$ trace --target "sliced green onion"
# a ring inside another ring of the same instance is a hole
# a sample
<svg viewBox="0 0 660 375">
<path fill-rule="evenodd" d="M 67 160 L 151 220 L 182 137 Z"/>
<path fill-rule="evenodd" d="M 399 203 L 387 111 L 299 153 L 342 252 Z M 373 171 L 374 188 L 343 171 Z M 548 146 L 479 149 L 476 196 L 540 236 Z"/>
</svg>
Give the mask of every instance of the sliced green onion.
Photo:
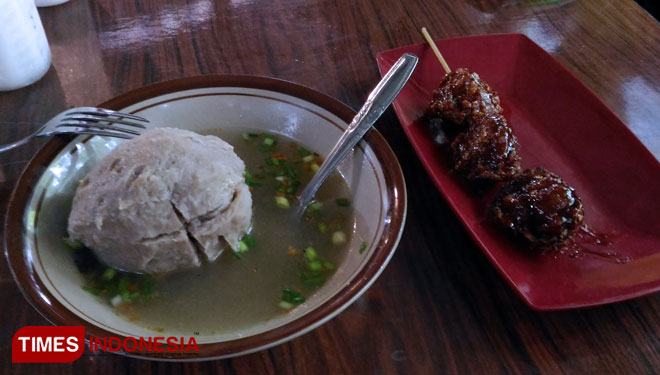
<svg viewBox="0 0 660 375">
<path fill-rule="evenodd" d="M 305 302 L 305 298 L 298 292 L 294 290 L 289 288 L 285 288 L 282 293 L 281 301 L 293 304 L 299 304 Z"/>
<path fill-rule="evenodd" d="M 66 237 L 63 239 L 66 246 L 72 250 L 77 250 L 84 247 L 84 245 L 81 241 L 74 239 L 70 237 Z"/>
<path fill-rule="evenodd" d="M 290 206 L 288 199 L 285 197 L 280 196 L 276 196 L 275 199 L 276 205 L 281 208 L 289 208 Z"/>
<path fill-rule="evenodd" d="M 303 157 L 302 160 L 305 163 L 309 163 L 313 161 L 314 161 L 315 158 L 314 155 L 309 154 L 309 155 Z"/>
<path fill-rule="evenodd" d="M 130 291 L 126 290 L 124 290 L 120 292 L 121 299 L 125 302 L 131 302 L 133 299 L 133 295 Z"/>
<path fill-rule="evenodd" d="M 311 152 L 303 147 L 298 147 L 298 152 L 299 154 L 303 159 L 304 162 L 304 158 L 311 155 L 313 156 Z"/>
<path fill-rule="evenodd" d="M 130 286 L 131 282 L 129 278 L 125 276 L 124 276 L 120 278 L 117 289 L 118 288 L 119 291 L 128 291 L 128 287 Z"/>
<path fill-rule="evenodd" d="M 321 262 L 317 260 L 307 263 L 311 271 L 321 271 L 323 268 Z"/>
<path fill-rule="evenodd" d="M 305 258 L 309 261 L 313 261 L 317 259 L 318 255 L 313 247 L 307 247 L 304 252 Z"/>
<path fill-rule="evenodd" d="M 145 280 L 143 285 L 140 288 L 142 296 L 149 299 L 155 296 L 155 285 L 153 281 L 154 280 L 150 278 Z"/>
<path fill-rule="evenodd" d="M 257 187 L 262 186 L 262 183 L 258 181 L 256 181 L 248 170 L 247 167 L 244 172 L 245 183 L 249 186 L 252 187 Z"/>
<path fill-rule="evenodd" d="M 305 272 L 301 272 L 300 276 L 301 280 L 304 285 L 318 286 L 324 284 L 326 280 L 325 276 L 319 272 L 313 272 L 309 274 Z"/>
<path fill-rule="evenodd" d="M 286 176 L 276 176 L 275 179 L 280 182 L 283 182 L 288 179 L 287 178 Z"/>
<path fill-rule="evenodd" d="M 345 198 L 337 198 L 336 200 L 336 204 L 341 207 L 349 207 L 351 203 L 349 199 Z"/>
<path fill-rule="evenodd" d="M 144 300 L 152 298 L 156 295 L 154 278 L 152 276 L 143 274 L 132 274 L 108 267 L 97 267 L 91 271 L 88 285 L 83 286 L 83 289 L 95 295 L 104 297 L 108 303 L 116 307 L 119 302 L 124 303 L 129 303 L 140 299 Z"/>
<path fill-rule="evenodd" d="M 310 166 L 311 171 L 315 173 L 320 169 L 320 166 L 316 163 L 312 163 Z"/>
<path fill-rule="evenodd" d="M 246 132 L 241 134 L 242 138 L 247 141 L 253 139 L 258 138 L 259 136 L 258 134 Z"/>
<path fill-rule="evenodd" d="M 362 242 L 360 246 L 359 251 L 360 254 L 364 253 L 365 249 L 366 251 L 367 246 L 367 242 Z"/>
<path fill-rule="evenodd" d="M 280 307 L 285 310 L 291 310 L 294 306 L 293 304 L 288 302 L 282 301 L 277 305 Z"/>
<path fill-rule="evenodd" d="M 309 205 L 307 209 L 311 212 L 318 212 L 322 209 L 323 205 L 323 203 L 313 200 Z"/>
<path fill-rule="evenodd" d="M 261 145 L 260 150 L 260 151 L 265 152 L 270 152 L 273 147 L 277 144 L 277 142 L 274 136 L 270 134 L 265 133 L 264 134 L 263 133 L 264 139 Z"/>
<path fill-rule="evenodd" d="M 102 279 L 108 281 L 114 278 L 114 277 L 117 273 L 117 271 L 115 269 L 111 268 L 106 268 L 102 275 Z"/>
<path fill-rule="evenodd" d="M 87 286 L 83 286 L 82 289 L 89 293 L 94 295 L 98 295 L 99 293 L 99 291 L 95 289 L 91 288 Z"/>
<path fill-rule="evenodd" d="M 326 269 L 331 271 L 335 269 L 335 265 L 330 262 L 327 261 L 323 263 L 323 267 Z"/>
<path fill-rule="evenodd" d="M 286 194 L 291 195 L 295 195 L 300 185 L 300 181 L 295 181 L 290 184 L 290 185 L 285 191 Z"/>
<path fill-rule="evenodd" d="M 256 244 L 256 242 L 253 236 L 249 234 L 245 234 L 242 238 L 241 241 L 245 243 L 246 244 L 248 248 L 254 248 Z"/>
<path fill-rule="evenodd" d="M 328 227 L 326 223 L 321 222 L 321 223 L 318 224 L 318 229 L 320 233 L 325 233 L 327 231 Z"/>
<path fill-rule="evenodd" d="M 337 231 L 332 234 L 332 236 L 331 240 L 334 245 L 341 245 L 347 242 L 346 234 L 342 231 Z"/>
<path fill-rule="evenodd" d="M 241 240 L 239 240 L 238 245 L 238 251 L 239 253 L 243 253 L 247 251 L 248 251 L 248 246 Z"/>
<path fill-rule="evenodd" d="M 297 175 L 293 169 L 289 164 L 284 161 L 280 161 L 282 162 L 280 163 L 284 171 L 290 178 L 295 179 Z"/>
<path fill-rule="evenodd" d="M 240 252 L 236 251 L 232 251 L 232 254 L 235 258 L 240 259 L 241 259 L 241 255 Z"/>
</svg>

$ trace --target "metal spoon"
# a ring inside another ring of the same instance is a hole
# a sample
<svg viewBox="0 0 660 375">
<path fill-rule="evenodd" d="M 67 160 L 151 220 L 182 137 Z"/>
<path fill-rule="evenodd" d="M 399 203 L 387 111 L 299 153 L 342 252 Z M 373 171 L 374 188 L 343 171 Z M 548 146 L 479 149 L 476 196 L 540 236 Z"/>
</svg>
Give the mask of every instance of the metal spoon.
<svg viewBox="0 0 660 375">
<path fill-rule="evenodd" d="M 313 199 L 318 189 L 338 166 L 398 95 L 410 77 L 419 59 L 414 55 L 406 53 L 398 60 L 370 93 L 365 103 L 353 119 L 318 170 L 302 192 L 295 211 L 297 216 L 302 216 L 306 208 Z"/>
</svg>

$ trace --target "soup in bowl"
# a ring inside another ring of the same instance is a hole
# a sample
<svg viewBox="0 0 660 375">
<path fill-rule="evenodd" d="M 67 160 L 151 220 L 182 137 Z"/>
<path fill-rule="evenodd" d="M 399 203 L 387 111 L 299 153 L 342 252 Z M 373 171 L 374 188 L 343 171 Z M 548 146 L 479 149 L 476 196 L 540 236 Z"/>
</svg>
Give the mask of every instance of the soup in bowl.
<svg viewBox="0 0 660 375">
<path fill-rule="evenodd" d="M 267 78 L 240 76 L 215 76 L 170 81 L 133 91 L 111 100 L 101 106 L 149 118 L 153 127 L 176 128 L 222 138 L 246 164 L 245 180 L 252 197 L 252 217 L 250 229 L 235 248 L 226 248 L 216 260 L 202 260 L 199 266 L 164 274 L 136 274 L 115 269 L 94 256 L 94 250 L 68 239 L 67 224 L 76 189 L 88 173 L 124 141 L 99 137 L 56 138 L 47 144 L 30 163 L 18 183 L 11 200 L 6 223 L 6 253 L 16 280 L 28 300 L 55 325 L 85 325 L 87 337 L 179 337 L 194 338 L 199 351 L 156 353 L 148 351 L 123 352 L 128 355 L 169 360 L 196 360 L 229 357 L 253 352 L 287 341 L 324 323 L 350 305 L 375 281 L 394 253 L 404 225 L 406 209 L 405 185 L 397 159 L 378 131 L 372 130 L 321 189 L 315 202 L 301 220 L 292 214 L 296 195 L 314 173 L 354 115 L 354 111 L 335 100 L 310 89 L 287 82 Z"/>
</svg>

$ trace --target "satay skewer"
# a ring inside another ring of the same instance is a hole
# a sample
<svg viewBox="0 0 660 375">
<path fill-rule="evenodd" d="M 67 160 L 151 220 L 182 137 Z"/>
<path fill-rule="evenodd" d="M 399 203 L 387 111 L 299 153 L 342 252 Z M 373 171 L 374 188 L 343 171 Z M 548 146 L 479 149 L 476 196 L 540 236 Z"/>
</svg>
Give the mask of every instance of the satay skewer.
<svg viewBox="0 0 660 375">
<path fill-rule="evenodd" d="M 425 27 L 422 27 L 421 32 L 424 37 L 432 49 L 434 53 L 440 62 L 443 68 L 447 74 L 451 73 L 451 70 L 447 63 L 440 52 L 432 38 Z"/>
</svg>

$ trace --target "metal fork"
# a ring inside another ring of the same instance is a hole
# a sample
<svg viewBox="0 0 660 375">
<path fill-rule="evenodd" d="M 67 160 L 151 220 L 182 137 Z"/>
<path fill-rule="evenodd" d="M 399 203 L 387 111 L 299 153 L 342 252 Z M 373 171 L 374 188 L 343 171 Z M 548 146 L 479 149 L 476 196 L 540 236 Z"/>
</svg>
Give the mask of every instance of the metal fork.
<svg viewBox="0 0 660 375">
<path fill-rule="evenodd" d="M 93 107 L 75 107 L 61 113 L 51 119 L 34 133 L 16 142 L 0 146 L 0 153 L 22 145 L 37 137 L 50 136 L 60 134 L 80 134 L 105 136 L 119 138 L 130 139 L 141 134 L 137 129 L 145 129 L 144 123 L 149 123 L 147 119 L 137 116 L 106 109 Z"/>
</svg>

